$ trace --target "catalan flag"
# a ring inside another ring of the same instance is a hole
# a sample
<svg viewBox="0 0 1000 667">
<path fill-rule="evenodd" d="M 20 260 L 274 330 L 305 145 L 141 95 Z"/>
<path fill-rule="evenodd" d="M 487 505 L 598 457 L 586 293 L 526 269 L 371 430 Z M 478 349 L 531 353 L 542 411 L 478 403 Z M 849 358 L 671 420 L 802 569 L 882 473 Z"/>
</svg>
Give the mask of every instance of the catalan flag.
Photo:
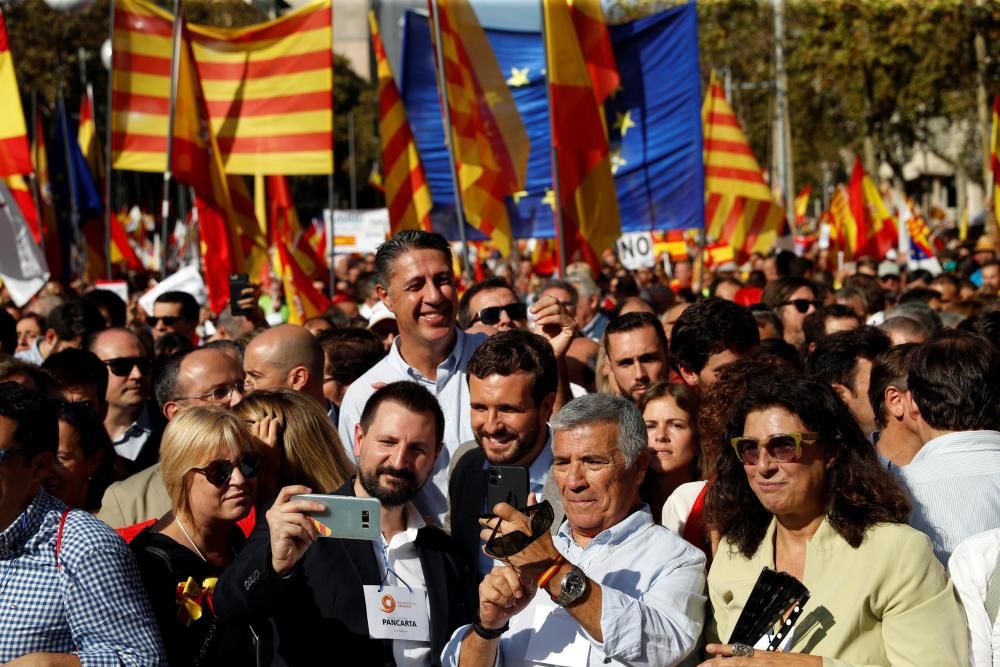
<svg viewBox="0 0 1000 667">
<path fill-rule="evenodd" d="M 330 174 L 333 166 L 332 24 L 330 0 L 319 0 L 273 21 L 241 29 L 221 29 L 189 25 L 197 70 L 203 85 L 212 131 L 216 137 L 227 174 Z M 114 22 L 112 88 L 112 156 L 114 168 L 137 171 L 163 172 L 165 165 L 170 84 L 172 16 L 146 0 L 116 0 Z"/>
<path fill-rule="evenodd" d="M 315 230 L 313 224 L 308 227 L 308 236 L 301 226 L 285 176 L 267 176 L 267 189 L 269 196 L 267 219 L 272 236 L 272 245 L 283 245 L 290 249 L 291 258 L 297 263 L 302 273 L 312 280 L 325 280 L 327 267 L 322 255 L 323 251 L 313 245 Z M 282 271 L 278 270 L 278 275 L 282 275 Z"/>
<path fill-rule="evenodd" d="M 854 259 L 858 244 L 859 229 L 851 207 L 849 197 L 843 187 L 838 187 L 831 198 L 829 210 L 827 214 L 830 222 L 830 238 L 831 248 L 844 253 L 845 260 L 850 261 Z"/>
<path fill-rule="evenodd" d="M 927 259 L 936 256 L 936 247 L 931 237 L 931 231 L 927 223 L 918 211 L 911 198 L 906 197 L 904 201 L 905 210 L 900 212 L 900 218 L 905 221 L 910 238 L 912 259 L 917 260 Z"/>
<path fill-rule="evenodd" d="M 432 206 L 431 194 L 410 125 L 384 49 L 374 12 L 369 12 L 369 20 L 372 42 L 377 62 L 379 106 L 379 127 L 382 161 L 385 166 L 385 178 L 379 185 L 385 194 L 389 215 L 392 234 L 405 229 L 415 229 L 431 231 L 430 213 Z"/>
<path fill-rule="evenodd" d="M 3 103 L 0 113 L 0 177 L 21 174 L 28 174 L 32 172 L 27 133 L 16 77 L 13 60 L 11 55 L 5 21 L 2 10 L 0 10 L 0 99 Z"/>
<path fill-rule="evenodd" d="M 512 242 L 511 224 L 507 198 L 523 189 L 530 147 L 528 137 L 507 84 L 483 30 L 468 0 L 427 0 L 437 4 L 441 38 L 439 46 L 445 65 L 444 81 L 438 83 L 446 88 L 453 149 L 462 201 L 466 221 L 491 239 L 505 257 L 509 254 Z"/>
<path fill-rule="evenodd" d="M 277 258 L 278 274 L 281 278 L 285 293 L 285 299 L 289 309 L 288 323 L 301 325 L 310 318 L 320 315 L 330 306 L 330 301 L 313 284 L 312 279 L 303 268 L 296 256 L 290 249 L 294 240 L 279 235 L 293 231 L 272 223 L 271 228 L 275 238 L 274 244 L 277 248 Z M 276 209 L 272 205 L 272 211 Z"/>
<path fill-rule="evenodd" d="M 562 228 L 567 263 L 578 260 L 586 261 L 595 272 L 599 271 L 601 254 L 614 246 L 622 231 L 614 179 L 611 172 L 610 155 L 603 109 L 604 102 L 620 84 L 606 24 L 599 0 L 549 0 L 543 3 L 552 139 L 558 174 Z"/>
<path fill-rule="evenodd" d="M 706 214 L 705 223 L 708 236 L 728 243 L 734 249 L 737 262 L 745 262 L 753 252 L 765 253 L 769 251 L 784 221 L 784 211 L 764 181 L 762 172 L 736 117 L 713 73 L 702 108 L 704 146 Z"/>
</svg>

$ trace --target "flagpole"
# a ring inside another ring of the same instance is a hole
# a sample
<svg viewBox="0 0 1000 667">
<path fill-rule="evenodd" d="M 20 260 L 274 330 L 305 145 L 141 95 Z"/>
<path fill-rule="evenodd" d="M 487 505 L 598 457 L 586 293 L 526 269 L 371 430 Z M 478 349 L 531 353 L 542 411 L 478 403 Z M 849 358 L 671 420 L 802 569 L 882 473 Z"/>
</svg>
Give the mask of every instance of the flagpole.
<svg viewBox="0 0 1000 667">
<path fill-rule="evenodd" d="M 112 188 L 111 184 L 113 168 L 112 163 L 112 128 L 113 118 L 112 103 L 113 97 L 114 55 L 113 47 L 114 37 L 115 9 L 115 0 L 110 0 L 110 9 L 109 30 L 112 47 L 112 56 L 110 66 L 108 70 L 107 95 L 105 162 L 105 181 L 104 186 L 105 214 L 105 265 L 106 275 L 108 280 L 112 279 L 111 243 L 111 217 L 114 213 L 112 202 Z M 96 113 L 91 113 L 95 118 L 95 135 L 96 133 Z"/>
<path fill-rule="evenodd" d="M 82 253 L 79 229 L 80 218 L 78 202 L 78 194 L 76 190 L 75 171 L 69 141 L 67 117 L 68 113 L 66 109 L 63 94 L 63 85 L 61 81 L 58 88 L 58 104 L 61 111 L 61 118 L 64 155 L 66 162 L 70 201 L 70 220 L 73 233 L 73 241 L 77 248 L 78 258 Z M 70 275 L 72 279 L 72 254 L 70 260 Z M 84 274 L 85 264 L 81 267 L 80 274 Z"/>
<path fill-rule="evenodd" d="M 328 291 L 331 301 L 336 290 L 335 253 L 335 227 L 334 216 L 335 202 L 334 179 L 336 164 L 336 155 L 334 131 L 335 127 L 335 108 L 331 103 L 331 167 L 328 179 L 328 200 L 329 220 L 324 220 L 326 235 L 326 247 L 325 251 L 328 267 Z M 334 14 L 334 2 L 331 0 L 330 12 L 331 16 L 331 52 L 334 52 L 333 36 Z M 334 92 L 331 87 L 331 98 Z"/>
<path fill-rule="evenodd" d="M 37 95 L 36 88 L 31 89 L 31 119 L 32 131 L 35 135 L 31 158 L 33 170 L 29 175 L 29 186 L 38 217 L 38 224 L 40 240 L 39 246 L 45 256 L 46 244 L 46 224 L 44 212 L 41 206 L 40 187 L 37 176 L 37 155 L 39 144 L 38 134 L 40 126 L 37 116 Z"/>
<path fill-rule="evenodd" d="M 431 16 L 434 32 L 434 37 L 436 46 L 435 53 L 439 79 L 439 90 L 441 95 L 445 140 L 445 144 L 449 154 L 456 213 L 461 249 L 461 265 L 464 277 L 469 275 L 468 256 L 468 244 L 465 226 L 465 215 L 458 175 L 453 142 L 452 126 L 445 71 L 438 5 L 439 0 L 429 0 L 432 11 Z"/>
<path fill-rule="evenodd" d="M 552 112 L 551 99 L 549 51 L 548 47 L 545 16 L 545 2 L 551 0 L 540 0 L 540 8 L 542 16 L 541 27 L 543 46 L 545 54 L 545 87 L 547 103 L 549 114 L 550 136 L 550 151 L 552 182 L 555 204 L 553 211 L 554 232 L 557 240 L 560 278 L 565 278 L 566 274 L 565 235 L 565 230 L 563 226 L 563 213 L 558 159 L 555 143 L 555 120 Z"/>
<path fill-rule="evenodd" d="M 166 163 L 163 178 L 163 183 L 161 209 L 161 218 L 162 222 L 161 233 L 163 238 L 160 256 L 160 271 L 161 279 L 166 277 L 166 260 L 167 256 L 166 241 L 166 230 L 171 213 L 170 206 L 170 184 L 172 177 L 173 137 L 173 129 L 175 116 L 179 66 L 182 17 L 181 13 L 182 9 L 180 0 L 174 0 L 174 19 L 172 39 L 172 54 L 170 91 L 168 107 L 167 141 L 166 152 Z"/>
</svg>

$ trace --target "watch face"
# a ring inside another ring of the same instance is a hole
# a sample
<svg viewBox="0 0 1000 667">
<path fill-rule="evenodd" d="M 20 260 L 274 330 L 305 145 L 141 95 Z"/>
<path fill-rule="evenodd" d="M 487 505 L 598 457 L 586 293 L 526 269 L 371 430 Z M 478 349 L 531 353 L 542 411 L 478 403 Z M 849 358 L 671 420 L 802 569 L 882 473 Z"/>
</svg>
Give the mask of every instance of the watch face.
<svg viewBox="0 0 1000 667">
<path fill-rule="evenodd" d="M 563 582 L 563 590 L 567 596 L 570 596 L 575 599 L 584 593 L 586 582 L 585 578 L 575 570 L 571 570 L 566 576 Z"/>
</svg>

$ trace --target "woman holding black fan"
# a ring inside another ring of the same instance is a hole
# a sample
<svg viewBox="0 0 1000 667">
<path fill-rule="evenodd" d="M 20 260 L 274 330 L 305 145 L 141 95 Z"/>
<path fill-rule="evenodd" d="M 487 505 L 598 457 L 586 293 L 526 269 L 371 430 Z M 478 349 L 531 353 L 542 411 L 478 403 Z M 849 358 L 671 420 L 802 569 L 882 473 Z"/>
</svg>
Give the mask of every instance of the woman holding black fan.
<svg viewBox="0 0 1000 667">
<path fill-rule="evenodd" d="M 757 376 L 731 410 L 727 424 L 727 443 L 717 462 L 717 478 L 706 499 L 706 520 L 723 538 L 707 580 L 713 616 L 706 625 L 708 665 L 722 664 L 728 667 L 776 665 L 956 665 L 968 663 L 965 619 L 947 575 L 933 554 L 929 538 L 904 524 L 911 506 L 905 494 L 884 469 L 848 409 L 829 386 L 786 373 Z"/>
</svg>

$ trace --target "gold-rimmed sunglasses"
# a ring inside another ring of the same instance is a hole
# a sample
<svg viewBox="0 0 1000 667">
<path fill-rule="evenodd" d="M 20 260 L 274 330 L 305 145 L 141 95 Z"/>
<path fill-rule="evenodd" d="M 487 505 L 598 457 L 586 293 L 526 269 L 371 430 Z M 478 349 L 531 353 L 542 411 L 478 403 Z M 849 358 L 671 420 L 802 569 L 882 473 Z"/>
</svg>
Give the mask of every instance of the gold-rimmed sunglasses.
<svg viewBox="0 0 1000 667">
<path fill-rule="evenodd" d="M 792 432 L 775 434 L 769 437 L 763 447 L 771 458 L 781 462 L 793 462 L 799 460 L 803 442 L 816 442 L 820 436 L 816 433 L 812 432 Z M 759 459 L 759 454 L 761 446 L 759 439 L 745 436 L 735 436 L 730 441 L 737 456 L 744 465 L 756 465 Z"/>
</svg>

